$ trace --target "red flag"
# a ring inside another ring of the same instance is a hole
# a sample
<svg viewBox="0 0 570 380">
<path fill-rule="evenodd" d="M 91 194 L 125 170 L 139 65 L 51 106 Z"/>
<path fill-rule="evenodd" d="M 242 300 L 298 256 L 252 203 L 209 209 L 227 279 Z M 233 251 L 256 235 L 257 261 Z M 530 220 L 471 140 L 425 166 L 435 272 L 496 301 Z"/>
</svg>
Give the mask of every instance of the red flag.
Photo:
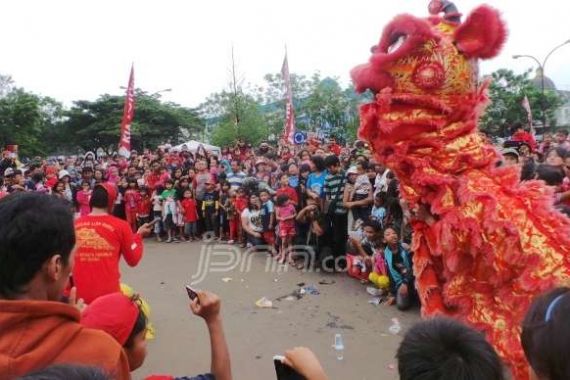
<svg viewBox="0 0 570 380">
<path fill-rule="evenodd" d="M 285 54 L 281 72 L 285 83 L 286 93 L 285 103 L 286 101 L 285 116 L 284 131 L 283 136 L 284 140 L 292 144 L 294 143 L 295 125 L 295 119 L 293 106 L 292 93 L 288 63 L 287 54 Z"/>
<path fill-rule="evenodd" d="M 119 145 L 119 154 L 129 159 L 131 150 L 130 137 L 130 129 L 134 116 L 135 99 L 134 90 L 134 66 L 131 67 L 129 80 L 126 95 L 123 116 L 121 123 L 121 133 Z"/>
<path fill-rule="evenodd" d="M 526 110 L 529 124 L 530 128 L 530 133 L 533 135 L 535 135 L 535 131 L 534 130 L 532 120 L 532 114 L 529 101 L 527 96 L 525 95 L 521 103 L 523 108 Z"/>
</svg>

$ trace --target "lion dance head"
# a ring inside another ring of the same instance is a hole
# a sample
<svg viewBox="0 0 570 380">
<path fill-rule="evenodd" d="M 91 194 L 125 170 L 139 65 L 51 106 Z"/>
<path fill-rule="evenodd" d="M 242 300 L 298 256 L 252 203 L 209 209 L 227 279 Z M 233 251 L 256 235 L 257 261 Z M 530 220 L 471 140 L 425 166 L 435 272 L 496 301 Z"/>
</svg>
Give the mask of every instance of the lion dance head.
<svg viewBox="0 0 570 380">
<path fill-rule="evenodd" d="M 491 58 L 498 54 L 506 38 L 506 29 L 496 10 L 484 5 L 475 9 L 464 22 L 452 3 L 436 0 L 431 2 L 429 8 L 431 16 L 425 19 L 406 14 L 398 16 L 386 26 L 378 44 L 371 48 L 371 56 L 368 62 L 353 69 L 351 75 L 357 92 L 372 91 L 376 97 L 374 104 L 362 106 L 360 137 L 369 141 L 376 152 L 382 154 L 382 149 L 396 142 L 413 138 L 421 133 L 435 131 L 456 120 L 473 119 L 473 112 L 480 112 L 484 87 L 479 84 L 477 60 Z"/>
</svg>

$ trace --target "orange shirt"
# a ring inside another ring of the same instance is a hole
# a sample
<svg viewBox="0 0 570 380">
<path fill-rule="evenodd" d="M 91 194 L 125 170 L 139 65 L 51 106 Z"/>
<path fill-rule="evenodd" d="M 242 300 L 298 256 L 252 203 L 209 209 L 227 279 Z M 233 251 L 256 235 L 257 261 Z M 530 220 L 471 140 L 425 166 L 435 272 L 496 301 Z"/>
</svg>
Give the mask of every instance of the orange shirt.
<svg viewBox="0 0 570 380">
<path fill-rule="evenodd" d="M 114 374 L 114 379 L 123 380 L 130 380 L 128 360 L 119 343 L 102 331 L 95 330 L 84 327 L 79 323 L 80 314 L 77 309 L 64 303 L 48 301 L 22 301 L 0 300 L 0 380 L 9 380 L 54 364 L 76 364 L 99 367 Z"/>
<path fill-rule="evenodd" d="M 78 297 L 83 298 L 86 303 L 90 303 L 96 298 L 103 295 L 120 291 L 120 281 L 119 260 L 122 255 L 129 266 L 136 266 L 142 257 L 143 251 L 143 245 L 141 236 L 133 233 L 128 223 L 111 215 L 90 215 L 78 218 L 75 224 L 76 232 L 76 242 L 75 263 L 73 271 L 73 277 Z"/>
</svg>

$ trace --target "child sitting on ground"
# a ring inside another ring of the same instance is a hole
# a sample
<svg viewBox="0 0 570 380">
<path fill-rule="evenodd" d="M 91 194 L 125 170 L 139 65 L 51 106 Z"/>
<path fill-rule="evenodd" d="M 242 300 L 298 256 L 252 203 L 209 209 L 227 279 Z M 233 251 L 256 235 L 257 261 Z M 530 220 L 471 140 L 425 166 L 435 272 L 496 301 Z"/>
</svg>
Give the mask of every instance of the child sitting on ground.
<svg viewBox="0 0 570 380">
<path fill-rule="evenodd" d="M 379 223 L 372 221 L 366 221 L 363 225 L 363 237 L 360 239 L 355 236 L 350 236 L 350 249 L 347 255 L 347 272 L 349 276 L 362 280 L 368 280 L 374 266 L 374 258 L 375 254 L 382 250 L 382 231 Z"/>
<path fill-rule="evenodd" d="M 396 231 L 393 227 L 387 227 L 384 232 L 384 239 L 386 246 L 384 252 L 384 256 L 390 280 L 390 289 L 392 296 L 388 304 L 396 303 L 399 310 L 407 310 L 411 305 L 412 300 L 415 296 L 414 292 L 415 288 L 411 257 L 409 253 L 403 246 Z"/>
</svg>

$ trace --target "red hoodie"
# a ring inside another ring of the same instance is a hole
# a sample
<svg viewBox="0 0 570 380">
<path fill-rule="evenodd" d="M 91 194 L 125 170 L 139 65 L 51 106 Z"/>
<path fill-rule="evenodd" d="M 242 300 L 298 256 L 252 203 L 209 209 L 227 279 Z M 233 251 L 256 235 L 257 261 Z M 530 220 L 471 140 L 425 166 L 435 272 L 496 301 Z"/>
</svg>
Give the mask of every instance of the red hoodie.
<svg viewBox="0 0 570 380">
<path fill-rule="evenodd" d="M 64 303 L 47 301 L 18 301 L 0 300 L 0 380 L 11 380 L 30 372 L 44 368 L 53 364 L 76 364 L 100 367 L 114 374 L 113 379 L 124 380 L 130 379 L 128 360 L 121 347 L 115 340 L 104 332 L 86 328 L 79 324 L 80 314 L 77 309 Z"/>
<path fill-rule="evenodd" d="M 75 263 L 73 271 L 73 277 L 78 297 L 83 298 L 85 302 L 89 304 L 96 298 L 103 295 L 120 291 L 120 281 L 119 260 L 122 255 L 129 266 L 136 266 L 142 257 L 143 251 L 143 245 L 141 236 L 133 233 L 128 223 L 111 215 L 90 215 L 78 218 L 75 224 L 77 240 L 76 244 Z"/>
</svg>

